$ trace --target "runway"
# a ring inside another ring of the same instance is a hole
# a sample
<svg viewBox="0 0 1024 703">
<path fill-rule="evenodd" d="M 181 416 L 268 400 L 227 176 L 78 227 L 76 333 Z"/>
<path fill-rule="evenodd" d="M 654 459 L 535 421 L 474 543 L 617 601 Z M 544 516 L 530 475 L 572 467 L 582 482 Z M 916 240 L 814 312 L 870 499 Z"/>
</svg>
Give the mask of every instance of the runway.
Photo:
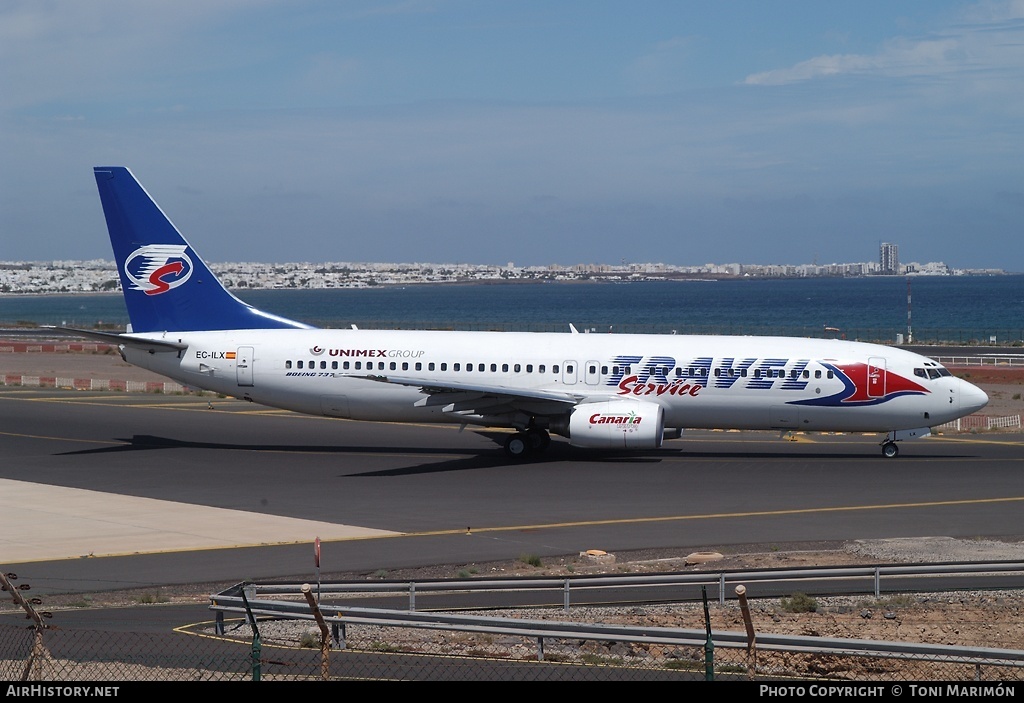
<svg viewBox="0 0 1024 703">
<path fill-rule="evenodd" d="M 622 455 L 578 450 L 557 439 L 543 459 L 523 464 L 509 463 L 494 435 L 451 427 L 373 424 L 296 415 L 229 399 L 2 387 L 0 401 L 0 563 L 43 594 L 171 584 L 314 577 L 313 542 L 320 538 L 322 573 L 370 573 L 431 564 L 451 564 L 453 577 L 462 565 L 532 555 L 543 557 L 599 549 L 611 552 L 643 549 L 728 550 L 729 546 L 913 536 L 1004 537 L 1024 534 L 1020 513 L 1024 495 L 1022 436 L 1011 434 L 941 436 L 905 443 L 899 459 L 882 458 L 874 435 L 809 435 L 786 441 L 771 433 L 698 432 L 668 443 L 663 450 Z"/>
</svg>

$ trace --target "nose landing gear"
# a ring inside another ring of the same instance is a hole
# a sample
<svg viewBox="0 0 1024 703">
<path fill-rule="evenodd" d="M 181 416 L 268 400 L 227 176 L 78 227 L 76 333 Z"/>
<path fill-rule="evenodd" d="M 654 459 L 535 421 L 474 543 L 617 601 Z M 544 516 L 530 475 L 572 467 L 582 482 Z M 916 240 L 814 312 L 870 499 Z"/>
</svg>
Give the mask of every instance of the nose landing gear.
<svg viewBox="0 0 1024 703">
<path fill-rule="evenodd" d="M 915 439 L 929 436 L 932 433 L 930 427 L 902 430 L 896 430 L 888 432 L 885 439 L 881 443 L 882 455 L 887 458 L 894 458 L 898 456 L 899 450 L 897 443 L 904 440 Z"/>
</svg>

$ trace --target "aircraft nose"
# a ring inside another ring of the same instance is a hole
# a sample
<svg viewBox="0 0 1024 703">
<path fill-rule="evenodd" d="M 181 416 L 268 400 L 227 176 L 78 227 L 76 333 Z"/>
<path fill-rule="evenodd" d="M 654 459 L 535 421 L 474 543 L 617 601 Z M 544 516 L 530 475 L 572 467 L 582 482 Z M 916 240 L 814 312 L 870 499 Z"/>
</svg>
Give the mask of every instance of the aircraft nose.
<svg viewBox="0 0 1024 703">
<path fill-rule="evenodd" d="M 960 401 L 961 409 L 964 414 L 970 414 L 978 411 L 985 407 L 989 401 L 989 397 L 983 390 L 968 382 L 962 380 L 960 394 Z"/>
</svg>

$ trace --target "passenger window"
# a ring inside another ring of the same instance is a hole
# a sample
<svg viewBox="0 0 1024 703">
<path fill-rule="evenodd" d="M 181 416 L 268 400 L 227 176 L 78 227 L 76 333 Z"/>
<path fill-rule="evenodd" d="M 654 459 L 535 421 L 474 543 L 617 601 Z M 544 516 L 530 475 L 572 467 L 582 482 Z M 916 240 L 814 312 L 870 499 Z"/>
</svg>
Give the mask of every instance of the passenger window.
<svg viewBox="0 0 1024 703">
<path fill-rule="evenodd" d="M 491 364 L 490 368 L 491 372 L 497 372 L 497 365 L 495 364 Z M 508 368 L 504 369 L 507 370 L 507 369 Z"/>
<path fill-rule="evenodd" d="M 479 364 L 478 365 L 478 369 L 476 369 L 480 372 L 484 372 L 486 367 L 485 364 L 481 364 L 483 363 Z"/>
<path fill-rule="evenodd" d="M 834 373 L 832 370 L 828 370 L 827 373 L 827 378 L 831 379 L 834 378 Z"/>
<path fill-rule="evenodd" d="M 816 369 L 814 375 L 816 379 L 820 379 L 821 377 L 821 371 Z"/>
<path fill-rule="evenodd" d="M 349 361 L 345 361 L 344 363 L 343 361 L 343 368 L 344 370 L 348 370 L 350 367 L 350 363 Z"/>
<path fill-rule="evenodd" d="M 430 371 L 434 371 L 435 369 L 435 362 L 429 362 L 428 365 L 428 370 Z"/>
<path fill-rule="evenodd" d="M 301 360 L 300 359 L 297 363 L 297 368 L 301 369 L 304 368 L 304 362 Z"/>
<path fill-rule="evenodd" d="M 521 365 L 517 363 L 518 364 L 515 364 L 513 368 L 515 373 L 520 373 L 521 371 Z"/>
<path fill-rule="evenodd" d="M 544 364 L 538 366 L 538 373 L 545 373 L 546 367 L 546 365 L 542 365 Z"/>
<path fill-rule="evenodd" d="M 533 371 L 533 365 L 531 364 L 527 364 L 526 367 L 526 373 L 532 373 Z"/>
<path fill-rule="evenodd" d="M 507 373 L 509 370 L 509 365 L 506 363 L 502 365 L 502 371 L 503 373 Z"/>
<path fill-rule="evenodd" d="M 461 370 L 461 364 L 459 363 L 454 363 L 453 366 L 453 371 L 457 372 Z"/>
<path fill-rule="evenodd" d="M 327 368 L 327 362 L 324 360 L 320 362 L 320 367 L 323 371 L 324 370 Z"/>
<path fill-rule="evenodd" d="M 285 363 L 285 368 L 287 369 L 291 369 L 292 367 L 292 362 L 291 360 L 287 360 Z"/>
<path fill-rule="evenodd" d="M 553 365 L 552 368 L 552 373 L 558 374 L 559 370 L 559 366 L 557 365 Z M 566 371 L 567 373 L 571 372 L 571 368 L 567 367 Z"/>
<path fill-rule="evenodd" d="M 447 371 L 447 364 L 448 363 L 444 362 L 440 364 L 440 370 L 443 371 Z"/>
<path fill-rule="evenodd" d="M 810 376 L 809 370 L 805 370 L 802 372 L 803 378 L 808 379 Z"/>
<path fill-rule="evenodd" d="M 402 365 L 402 369 L 403 371 L 407 371 L 409 367 L 408 362 L 403 362 Z"/>
<path fill-rule="evenodd" d="M 416 362 L 415 367 L 414 367 L 416 371 L 421 371 L 422 369 L 422 362 Z"/>
<path fill-rule="evenodd" d="M 356 370 L 360 370 L 362 367 L 362 362 L 358 361 L 356 362 L 355 363 L 355 368 Z"/>
<path fill-rule="evenodd" d="M 602 366 L 601 369 L 601 374 L 603 375 L 607 375 L 608 373 L 608 367 L 606 366 Z"/>
</svg>

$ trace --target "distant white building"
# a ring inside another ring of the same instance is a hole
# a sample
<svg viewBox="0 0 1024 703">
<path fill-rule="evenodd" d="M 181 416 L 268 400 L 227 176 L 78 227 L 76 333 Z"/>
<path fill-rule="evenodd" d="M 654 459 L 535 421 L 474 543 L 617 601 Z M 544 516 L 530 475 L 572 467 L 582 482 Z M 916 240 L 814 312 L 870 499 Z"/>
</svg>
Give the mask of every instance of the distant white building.
<svg viewBox="0 0 1024 703">
<path fill-rule="evenodd" d="M 898 245 L 891 243 L 880 243 L 880 273 L 885 274 L 897 274 L 902 273 L 899 266 L 898 251 Z"/>
</svg>

